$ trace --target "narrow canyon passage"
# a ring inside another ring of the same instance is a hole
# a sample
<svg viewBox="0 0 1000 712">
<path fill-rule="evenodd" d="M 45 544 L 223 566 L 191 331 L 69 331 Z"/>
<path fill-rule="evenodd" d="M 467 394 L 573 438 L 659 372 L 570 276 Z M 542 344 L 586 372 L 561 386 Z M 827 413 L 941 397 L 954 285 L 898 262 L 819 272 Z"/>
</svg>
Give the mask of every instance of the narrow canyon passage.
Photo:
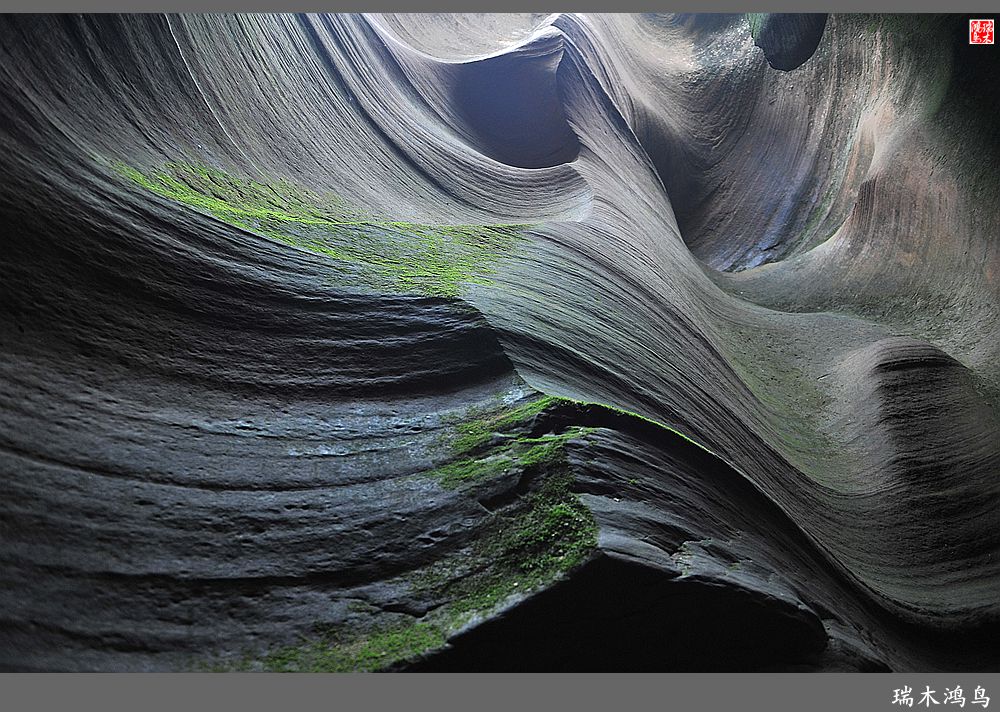
<svg viewBox="0 0 1000 712">
<path fill-rule="evenodd" d="M 997 62 L 989 48 L 968 45 L 966 15 L 6 15 L 0 18 L 0 395 L 0 669 L 41 671 L 238 670 L 329 671 L 995 670 L 1000 664 L 1000 279 Z"/>
</svg>

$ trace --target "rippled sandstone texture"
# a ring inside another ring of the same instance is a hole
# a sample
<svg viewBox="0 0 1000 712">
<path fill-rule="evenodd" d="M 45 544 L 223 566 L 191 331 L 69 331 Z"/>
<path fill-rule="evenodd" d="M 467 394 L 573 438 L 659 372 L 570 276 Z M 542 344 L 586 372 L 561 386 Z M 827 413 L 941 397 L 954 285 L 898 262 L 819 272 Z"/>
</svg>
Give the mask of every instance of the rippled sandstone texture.
<svg viewBox="0 0 1000 712">
<path fill-rule="evenodd" d="M 996 54 L 966 44 L 966 16 L 142 16 L 4 16 L 0 21 L 0 217 L 0 668 L 11 670 L 996 670 L 1000 587 L 1000 357 Z"/>
</svg>

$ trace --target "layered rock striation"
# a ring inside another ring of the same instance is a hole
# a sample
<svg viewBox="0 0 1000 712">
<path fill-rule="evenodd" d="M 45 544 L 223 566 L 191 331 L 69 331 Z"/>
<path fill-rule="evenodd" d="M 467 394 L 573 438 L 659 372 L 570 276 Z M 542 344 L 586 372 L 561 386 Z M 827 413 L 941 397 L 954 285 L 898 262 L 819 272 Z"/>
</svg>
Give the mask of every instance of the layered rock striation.
<svg viewBox="0 0 1000 712">
<path fill-rule="evenodd" d="M 1000 286 L 995 63 L 965 44 L 965 16 L 555 15 L 164 15 L 4 16 L 0 22 L 0 438 L 0 668 L 11 670 L 994 670 L 1000 599 Z"/>
</svg>

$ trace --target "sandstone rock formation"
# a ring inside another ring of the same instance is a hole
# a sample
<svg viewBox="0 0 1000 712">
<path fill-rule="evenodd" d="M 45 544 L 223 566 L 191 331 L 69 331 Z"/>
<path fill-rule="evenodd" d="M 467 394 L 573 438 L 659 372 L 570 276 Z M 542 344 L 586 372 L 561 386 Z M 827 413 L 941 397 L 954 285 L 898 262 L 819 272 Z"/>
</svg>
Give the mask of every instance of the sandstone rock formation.
<svg viewBox="0 0 1000 712">
<path fill-rule="evenodd" d="M 995 670 L 1000 602 L 1000 235 L 996 56 L 965 44 L 965 16 L 89 15 L 0 19 L 0 217 L 0 668 L 11 670 Z"/>
</svg>

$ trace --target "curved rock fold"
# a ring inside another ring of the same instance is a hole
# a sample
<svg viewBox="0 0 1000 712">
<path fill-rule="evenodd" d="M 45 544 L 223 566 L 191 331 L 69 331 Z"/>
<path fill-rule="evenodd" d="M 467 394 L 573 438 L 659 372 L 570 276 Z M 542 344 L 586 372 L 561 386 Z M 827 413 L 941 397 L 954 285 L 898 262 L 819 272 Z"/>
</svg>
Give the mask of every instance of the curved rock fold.
<svg viewBox="0 0 1000 712">
<path fill-rule="evenodd" d="M 2 670 L 993 670 L 1000 610 L 1000 286 L 995 71 L 964 45 L 963 16 L 554 15 L 163 15 L 3 16 L 0 28 L 0 213 L 6 227 L 0 279 L 0 665 Z"/>
</svg>

